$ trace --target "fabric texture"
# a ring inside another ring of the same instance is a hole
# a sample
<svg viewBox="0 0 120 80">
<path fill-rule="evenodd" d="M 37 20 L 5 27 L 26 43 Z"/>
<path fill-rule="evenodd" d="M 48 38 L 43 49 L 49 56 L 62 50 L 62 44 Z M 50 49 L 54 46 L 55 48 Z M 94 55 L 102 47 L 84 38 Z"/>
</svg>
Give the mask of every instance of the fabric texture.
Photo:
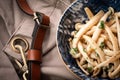
<svg viewBox="0 0 120 80">
<path fill-rule="evenodd" d="M 0 80 L 20 80 L 14 68 L 14 66 L 15 64 L 11 62 L 9 56 L 11 56 L 19 60 L 21 60 L 21 58 L 20 54 L 17 54 L 11 49 L 10 42 L 12 38 L 18 35 L 21 35 L 25 37 L 29 43 L 29 45 L 30 45 L 32 38 L 32 32 L 34 28 L 34 24 L 33 17 L 30 16 L 21 11 L 16 2 L 16 0 L 1 0 L 0 3 L 0 52 Z M 78 80 L 76 76 L 66 69 L 65 65 L 64 64 L 60 58 L 60 56 L 57 49 L 56 42 L 56 32 L 59 22 L 60 19 L 62 15 L 65 10 L 74 0 L 27 0 L 27 1 L 31 8 L 35 11 L 41 12 L 45 14 L 50 17 L 50 29 L 47 30 L 46 34 L 44 39 L 43 46 L 42 50 L 43 54 L 41 69 L 42 73 L 42 80 Z"/>
</svg>

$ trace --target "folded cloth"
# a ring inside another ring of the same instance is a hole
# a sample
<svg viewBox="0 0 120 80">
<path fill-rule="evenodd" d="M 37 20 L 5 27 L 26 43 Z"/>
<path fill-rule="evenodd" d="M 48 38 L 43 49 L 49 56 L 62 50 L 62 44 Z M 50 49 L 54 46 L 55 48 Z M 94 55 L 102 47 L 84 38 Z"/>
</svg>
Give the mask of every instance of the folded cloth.
<svg viewBox="0 0 120 80">
<path fill-rule="evenodd" d="M 20 79 L 17 74 L 13 66 L 15 65 L 14 63 L 10 62 L 10 60 L 8 56 L 11 56 L 19 60 L 21 60 L 21 56 L 12 50 L 10 46 L 10 42 L 13 37 L 17 35 L 21 35 L 25 37 L 29 43 L 29 45 L 30 45 L 32 37 L 32 32 L 34 28 L 34 22 L 31 16 L 28 15 L 21 11 L 16 2 L 16 0 L 1 0 L 0 3 L 0 52 L 0 70 L 0 79 L 3 80 L 18 80 Z M 62 80 L 66 79 L 73 80 L 77 80 L 77 79 L 74 74 L 73 74 L 67 69 L 66 69 L 64 64 L 60 58 L 59 55 L 56 45 L 56 32 L 59 22 L 60 19 L 62 15 L 65 10 L 74 0 L 27 0 L 27 1 L 31 8 L 35 11 L 41 12 L 45 14 L 50 17 L 50 29 L 47 30 L 43 44 L 43 49 L 42 47 L 43 52 L 42 65 L 41 63 L 42 79 L 45 80 Z"/>
</svg>

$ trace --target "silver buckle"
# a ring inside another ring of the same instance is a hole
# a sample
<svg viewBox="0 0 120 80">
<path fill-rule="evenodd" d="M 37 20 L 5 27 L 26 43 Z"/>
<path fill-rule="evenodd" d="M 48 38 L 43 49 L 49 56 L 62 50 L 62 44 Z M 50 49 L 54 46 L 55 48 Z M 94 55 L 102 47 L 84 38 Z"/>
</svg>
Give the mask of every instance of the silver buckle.
<svg viewBox="0 0 120 80">
<path fill-rule="evenodd" d="M 42 21 L 42 14 L 38 12 L 34 12 L 33 16 L 34 14 L 34 18 L 32 18 L 36 21 L 38 25 L 40 25 Z"/>
</svg>

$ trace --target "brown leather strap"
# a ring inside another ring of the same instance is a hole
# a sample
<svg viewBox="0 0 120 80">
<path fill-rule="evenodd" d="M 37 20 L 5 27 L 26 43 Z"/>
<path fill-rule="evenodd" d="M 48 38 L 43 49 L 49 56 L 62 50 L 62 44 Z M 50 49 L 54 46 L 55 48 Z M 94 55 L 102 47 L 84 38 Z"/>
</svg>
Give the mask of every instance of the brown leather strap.
<svg viewBox="0 0 120 80">
<path fill-rule="evenodd" d="M 33 49 L 32 51 L 32 49 L 28 51 L 27 60 L 31 61 L 35 61 L 42 62 L 41 58 L 42 56 L 41 57 L 41 52 L 42 51 Z"/>
<path fill-rule="evenodd" d="M 40 70 L 41 72 L 40 67 L 40 65 L 39 67 L 37 62 L 33 62 L 31 65 L 31 68 L 33 69 L 29 70 L 33 73 L 32 74 L 28 79 L 29 80 L 41 80 L 41 75 Z"/>
<path fill-rule="evenodd" d="M 32 43 L 32 48 L 34 49 L 41 50 L 42 49 L 42 45 L 44 38 L 46 30 L 47 29 L 43 26 L 49 26 L 49 17 L 48 17 L 44 15 L 42 17 L 42 21 L 40 26 L 39 26 L 38 30 L 34 30 L 35 34 L 35 35 L 32 36 L 35 37 L 33 42 Z M 36 31 L 37 31 L 37 32 L 36 33 Z"/>
<path fill-rule="evenodd" d="M 33 31 L 33 37 L 31 45 L 31 48 L 28 52 L 27 58 L 28 62 L 28 67 L 29 71 L 28 69 L 29 73 L 28 76 L 28 80 L 40 80 L 40 64 L 42 61 L 42 55 L 41 57 L 42 53 L 42 45 L 44 38 L 46 30 L 47 29 L 43 26 L 49 26 L 49 25 L 50 22 L 49 17 L 42 13 L 39 13 L 41 14 L 34 18 L 35 20 L 35 27 Z M 28 6 L 30 5 L 28 5 L 26 0 L 17 0 L 17 2 L 22 11 L 32 16 L 34 15 L 34 11 Z M 39 24 L 37 23 L 40 22 Z"/>
<path fill-rule="evenodd" d="M 33 16 L 34 11 L 30 8 L 26 0 L 16 0 L 20 8 L 21 10 L 22 8 L 22 11 L 28 14 Z"/>
</svg>

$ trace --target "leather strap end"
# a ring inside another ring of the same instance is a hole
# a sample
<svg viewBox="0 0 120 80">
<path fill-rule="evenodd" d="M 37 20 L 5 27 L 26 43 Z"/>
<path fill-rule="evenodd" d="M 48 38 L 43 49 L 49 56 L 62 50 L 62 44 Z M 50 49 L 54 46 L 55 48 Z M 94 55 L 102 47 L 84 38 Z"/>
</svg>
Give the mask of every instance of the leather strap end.
<svg viewBox="0 0 120 80">
<path fill-rule="evenodd" d="M 41 51 L 39 50 L 32 49 L 28 51 L 27 60 L 30 61 L 36 61 L 41 63 L 42 62 L 42 58 Z"/>
</svg>

